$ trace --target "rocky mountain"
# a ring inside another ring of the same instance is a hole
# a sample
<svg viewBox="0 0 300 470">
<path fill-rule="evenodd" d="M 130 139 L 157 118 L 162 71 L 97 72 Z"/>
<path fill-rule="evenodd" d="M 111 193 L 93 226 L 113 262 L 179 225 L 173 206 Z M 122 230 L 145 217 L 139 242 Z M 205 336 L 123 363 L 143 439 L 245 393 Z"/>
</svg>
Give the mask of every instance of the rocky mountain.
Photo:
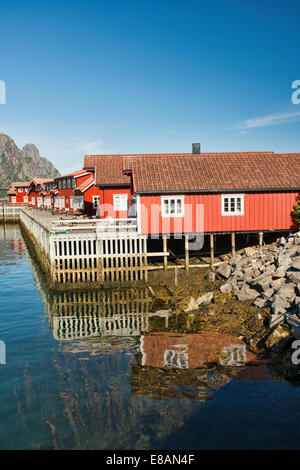
<svg viewBox="0 0 300 470">
<path fill-rule="evenodd" d="M 25 181 L 34 177 L 47 178 L 58 176 L 60 174 L 50 161 L 43 157 L 41 157 L 38 150 L 34 144 L 27 144 L 21 149 L 18 148 L 12 138 L 4 134 L 0 133 L 0 186 L 4 186 L 8 187 L 13 181 Z"/>
</svg>

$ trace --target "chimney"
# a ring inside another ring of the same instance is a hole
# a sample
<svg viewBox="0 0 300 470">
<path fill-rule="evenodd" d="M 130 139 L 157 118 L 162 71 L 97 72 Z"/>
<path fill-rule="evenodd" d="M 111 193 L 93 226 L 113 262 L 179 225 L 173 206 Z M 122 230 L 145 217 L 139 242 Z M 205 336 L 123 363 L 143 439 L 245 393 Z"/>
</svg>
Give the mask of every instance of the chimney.
<svg viewBox="0 0 300 470">
<path fill-rule="evenodd" d="M 200 147 L 200 143 L 193 143 L 192 146 L 192 153 L 195 154 L 200 154 L 201 152 Z"/>
</svg>

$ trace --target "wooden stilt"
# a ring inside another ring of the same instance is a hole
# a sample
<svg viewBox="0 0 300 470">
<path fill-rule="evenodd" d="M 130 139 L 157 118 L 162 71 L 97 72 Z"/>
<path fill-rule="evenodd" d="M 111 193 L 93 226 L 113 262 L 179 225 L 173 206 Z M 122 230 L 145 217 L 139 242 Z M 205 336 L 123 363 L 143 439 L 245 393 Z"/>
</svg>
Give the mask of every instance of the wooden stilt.
<svg viewBox="0 0 300 470">
<path fill-rule="evenodd" d="M 167 237 L 165 236 L 163 236 L 163 252 L 166 253 L 167 251 Z M 164 270 L 167 270 L 168 268 L 167 263 L 168 265 L 167 259 L 168 261 L 168 257 L 166 256 L 164 256 Z"/>
<path fill-rule="evenodd" d="M 188 272 L 189 270 L 189 240 L 188 236 L 185 236 L 185 268 Z"/>
<path fill-rule="evenodd" d="M 212 269 L 214 266 L 214 235 L 212 234 L 210 234 L 210 265 Z"/>
<path fill-rule="evenodd" d="M 262 253 L 263 241 L 263 232 L 260 232 L 259 235 L 259 247 L 260 253 Z"/>
<path fill-rule="evenodd" d="M 235 233 L 231 233 L 231 245 L 232 251 L 232 255 L 234 258 L 236 253 L 235 248 Z"/>
<path fill-rule="evenodd" d="M 177 286 L 178 282 L 178 268 L 179 267 L 175 266 L 174 273 L 174 278 L 175 286 Z"/>
</svg>

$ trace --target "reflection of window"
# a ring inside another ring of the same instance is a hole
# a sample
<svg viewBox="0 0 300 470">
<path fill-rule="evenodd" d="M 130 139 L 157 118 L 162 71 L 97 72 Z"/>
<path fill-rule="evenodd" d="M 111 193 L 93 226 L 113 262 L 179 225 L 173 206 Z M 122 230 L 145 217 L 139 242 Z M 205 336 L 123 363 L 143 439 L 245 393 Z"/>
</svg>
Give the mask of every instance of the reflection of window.
<svg viewBox="0 0 300 470">
<path fill-rule="evenodd" d="M 127 201 L 128 197 L 126 194 L 114 194 L 113 197 L 114 211 L 127 211 L 128 207 Z"/>
<path fill-rule="evenodd" d="M 93 196 L 93 207 L 95 210 L 98 206 L 99 208 L 99 196 Z"/>
<path fill-rule="evenodd" d="M 234 366 L 238 366 L 243 365 L 246 361 L 247 360 L 246 353 L 246 345 L 244 344 L 238 344 L 236 345 L 229 345 L 224 347 L 222 352 L 222 356 L 220 361 L 221 365 Z"/>
<path fill-rule="evenodd" d="M 164 361 L 163 368 L 168 369 L 178 368 L 183 369 L 187 369 L 188 367 L 188 346 L 183 344 L 179 344 L 175 345 L 170 346 L 175 349 L 173 349 L 165 350 L 164 357 Z"/>
<path fill-rule="evenodd" d="M 244 195 L 242 194 L 230 194 L 226 195 L 222 195 L 221 199 L 222 201 L 222 215 L 244 215 Z"/>
<path fill-rule="evenodd" d="M 183 217 L 184 215 L 184 196 L 162 196 L 161 199 L 162 213 L 162 217 Z"/>
</svg>

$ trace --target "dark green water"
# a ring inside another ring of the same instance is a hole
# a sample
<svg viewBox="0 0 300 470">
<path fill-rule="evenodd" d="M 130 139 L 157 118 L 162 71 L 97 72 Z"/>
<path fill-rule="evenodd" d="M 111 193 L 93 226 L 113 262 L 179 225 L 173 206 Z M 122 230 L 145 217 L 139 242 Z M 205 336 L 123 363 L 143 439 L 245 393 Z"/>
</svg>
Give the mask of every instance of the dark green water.
<svg viewBox="0 0 300 470">
<path fill-rule="evenodd" d="M 190 325 L 187 318 L 153 317 L 151 299 L 144 289 L 123 292 L 67 294 L 52 295 L 44 289 L 42 278 L 30 257 L 17 226 L 0 226 L 0 339 L 6 343 L 6 365 L 0 365 L 0 449 L 269 449 L 300 448 L 300 389 L 285 382 L 276 381 L 271 377 L 265 364 L 255 362 L 248 365 L 238 365 L 245 351 L 239 341 L 211 334 L 189 334 Z M 229 352 L 223 365 L 218 364 L 217 355 L 229 346 L 237 349 L 233 355 Z M 235 365 L 227 365 L 231 357 L 235 358 Z"/>
</svg>

